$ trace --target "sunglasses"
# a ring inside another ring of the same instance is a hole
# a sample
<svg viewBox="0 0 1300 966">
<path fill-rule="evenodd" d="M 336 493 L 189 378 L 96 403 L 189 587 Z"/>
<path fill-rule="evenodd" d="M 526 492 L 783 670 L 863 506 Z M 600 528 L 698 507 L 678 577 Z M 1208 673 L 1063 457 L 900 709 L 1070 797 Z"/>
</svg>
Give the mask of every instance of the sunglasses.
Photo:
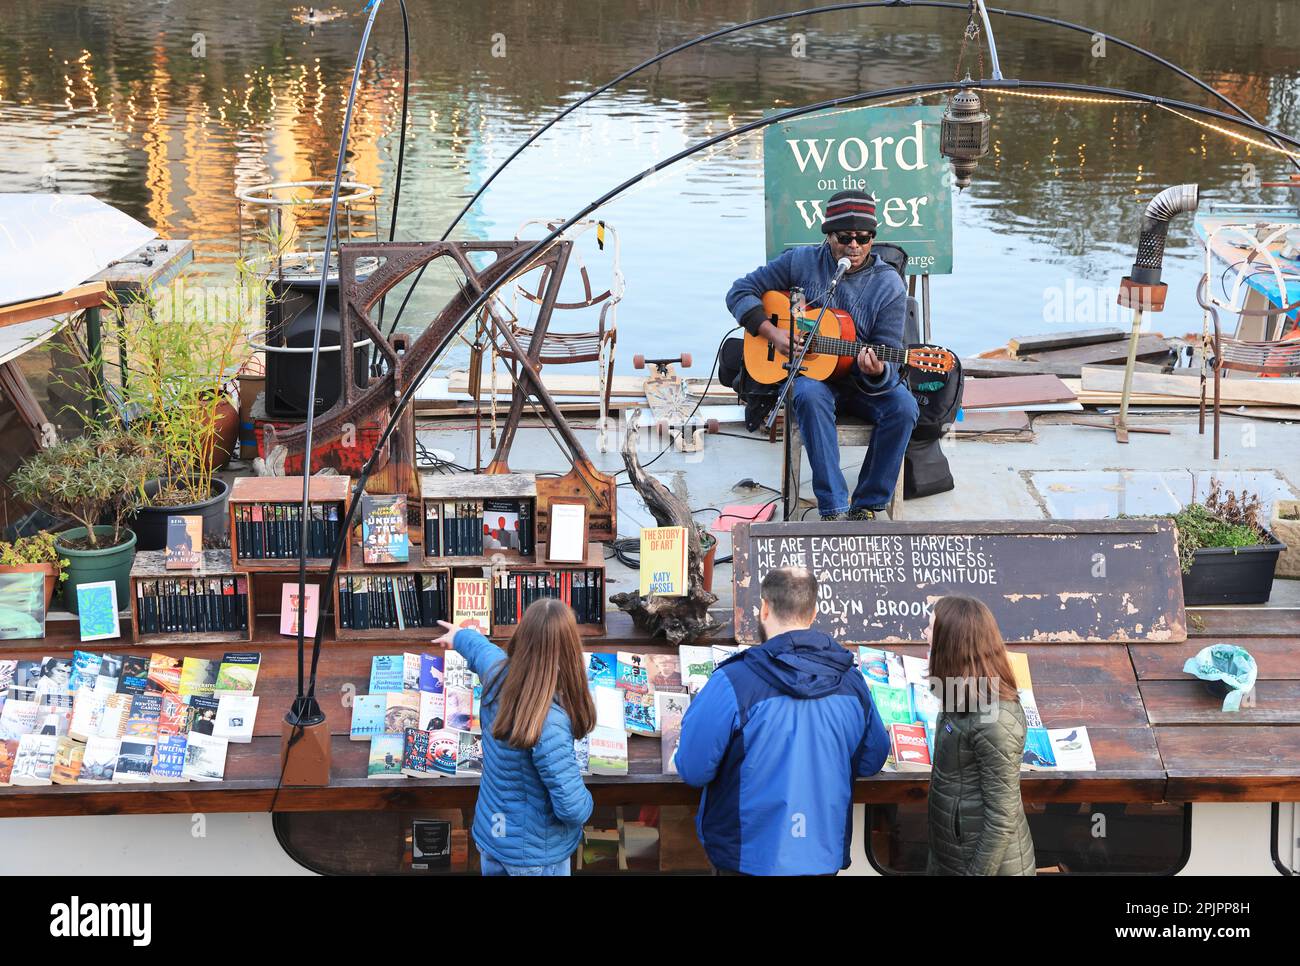
<svg viewBox="0 0 1300 966">
<path fill-rule="evenodd" d="M 843 232 L 834 234 L 841 245 L 848 245 L 855 241 L 864 246 L 872 242 L 876 233 L 866 232 L 860 233 Z"/>
</svg>

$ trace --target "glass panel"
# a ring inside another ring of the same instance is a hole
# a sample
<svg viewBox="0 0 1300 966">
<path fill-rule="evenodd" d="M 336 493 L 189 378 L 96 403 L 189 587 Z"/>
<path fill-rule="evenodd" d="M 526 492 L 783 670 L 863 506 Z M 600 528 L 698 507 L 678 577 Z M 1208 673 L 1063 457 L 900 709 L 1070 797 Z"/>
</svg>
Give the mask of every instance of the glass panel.
<svg viewBox="0 0 1300 966">
<path fill-rule="evenodd" d="M 381 874 L 385 875 L 478 874 L 481 861 L 469 830 L 473 820 L 472 807 L 427 810 L 300 813 L 277 813 L 273 820 L 279 842 L 289 856 L 308 869 L 327 875 Z M 673 873 L 711 874 L 711 868 L 695 834 L 695 808 L 691 806 L 621 806 L 595 808 L 573 862 L 576 875 L 622 873 L 640 874 Z"/>
<path fill-rule="evenodd" d="M 1190 805 L 1166 804 L 1060 803 L 1026 803 L 1025 808 L 1035 846 L 1039 874 L 1125 874 L 1172 875 L 1187 861 L 1190 827 Z M 872 865 L 884 874 L 921 873 L 925 870 L 928 848 L 926 804 L 869 806 L 866 813 L 867 853 Z"/>
<path fill-rule="evenodd" d="M 65 329 L 42 344 L 25 352 L 13 361 L 14 366 L 21 372 L 47 419 L 56 426 L 60 440 L 79 436 L 84 430 L 85 422 L 80 414 L 89 415 L 92 410 L 86 404 L 84 395 L 79 388 L 85 384 L 88 373 L 84 366 L 84 358 Z"/>
<path fill-rule="evenodd" d="M 31 433 L 7 394 L 0 391 L 0 526 L 5 540 L 12 540 L 16 536 L 33 532 L 27 517 L 32 509 L 17 499 L 10 488 L 7 481 L 23 460 L 35 453 L 35 442 Z"/>
</svg>

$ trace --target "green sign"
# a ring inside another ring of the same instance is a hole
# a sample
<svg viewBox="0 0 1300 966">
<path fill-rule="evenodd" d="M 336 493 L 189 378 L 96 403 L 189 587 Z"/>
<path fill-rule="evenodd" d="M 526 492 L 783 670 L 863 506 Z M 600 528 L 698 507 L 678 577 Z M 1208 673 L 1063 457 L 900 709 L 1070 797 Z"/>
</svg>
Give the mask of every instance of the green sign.
<svg viewBox="0 0 1300 966">
<path fill-rule="evenodd" d="M 826 200 L 840 190 L 868 190 L 877 198 L 878 241 L 898 244 L 909 254 L 908 274 L 950 274 L 952 270 L 952 219 L 951 178 L 948 161 L 938 152 L 943 108 L 914 106 L 826 112 L 801 117 L 764 129 L 764 162 L 767 258 L 771 259 L 790 246 L 822 242 L 821 224 Z"/>
</svg>

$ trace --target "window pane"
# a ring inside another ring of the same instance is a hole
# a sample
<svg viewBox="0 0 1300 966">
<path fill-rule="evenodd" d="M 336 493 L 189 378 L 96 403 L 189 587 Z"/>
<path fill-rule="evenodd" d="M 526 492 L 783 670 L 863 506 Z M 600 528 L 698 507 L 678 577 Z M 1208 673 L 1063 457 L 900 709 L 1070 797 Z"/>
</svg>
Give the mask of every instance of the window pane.
<svg viewBox="0 0 1300 966">
<path fill-rule="evenodd" d="M 90 415 L 91 409 L 86 404 L 82 388 L 86 385 L 87 371 L 84 367 L 84 358 L 69 335 L 66 328 L 42 344 L 23 353 L 13 361 L 16 368 L 21 372 L 47 419 L 56 426 L 61 440 L 81 435 L 85 425 L 82 415 Z"/>
<path fill-rule="evenodd" d="M 1170 875 L 1186 864 L 1191 805 L 1171 804 L 1053 803 L 1026 803 L 1025 808 L 1035 846 L 1037 865 L 1041 873 L 1066 874 L 1133 874 Z M 925 870 L 928 848 L 926 804 L 868 806 L 866 814 L 868 858 L 881 873 L 921 873 Z"/>
<path fill-rule="evenodd" d="M 305 867 L 322 874 L 343 875 L 359 874 L 408 875 L 479 873 L 480 858 L 471 833 L 473 811 L 472 807 L 413 811 L 365 811 L 361 812 L 279 813 L 273 818 L 277 835 L 287 854 Z M 675 873 L 711 874 L 711 869 L 695 834 L 695 808 L 686 806 L 624 806 L 595 808 L 572 864 L 575 875 L 622 873 L 634 874 Z"/>
</svg>

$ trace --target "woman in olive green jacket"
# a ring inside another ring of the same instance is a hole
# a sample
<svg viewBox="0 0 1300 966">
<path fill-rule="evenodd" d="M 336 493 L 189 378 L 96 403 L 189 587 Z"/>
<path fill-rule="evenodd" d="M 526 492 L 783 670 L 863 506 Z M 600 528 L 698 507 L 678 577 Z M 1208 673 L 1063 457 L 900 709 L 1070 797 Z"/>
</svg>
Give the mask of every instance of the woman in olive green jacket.
<svg viewBox="0 0 1300 966">
<path fill-rule="evenodd" d="M 1020 793 L 1020 768 L 1026 736 L 1026 719 L 1015 688 L 1014 677 L 996 621 L 983 603 L 972 598 L 951 596 L 937 601 L 930 626 L 930 676 L 943 684 L 943 709 L 937 720 L 928 807 L 929 829 L 928 874 L 967 875 L 1036 875 L 1035 852 Z"/>
</svg>

